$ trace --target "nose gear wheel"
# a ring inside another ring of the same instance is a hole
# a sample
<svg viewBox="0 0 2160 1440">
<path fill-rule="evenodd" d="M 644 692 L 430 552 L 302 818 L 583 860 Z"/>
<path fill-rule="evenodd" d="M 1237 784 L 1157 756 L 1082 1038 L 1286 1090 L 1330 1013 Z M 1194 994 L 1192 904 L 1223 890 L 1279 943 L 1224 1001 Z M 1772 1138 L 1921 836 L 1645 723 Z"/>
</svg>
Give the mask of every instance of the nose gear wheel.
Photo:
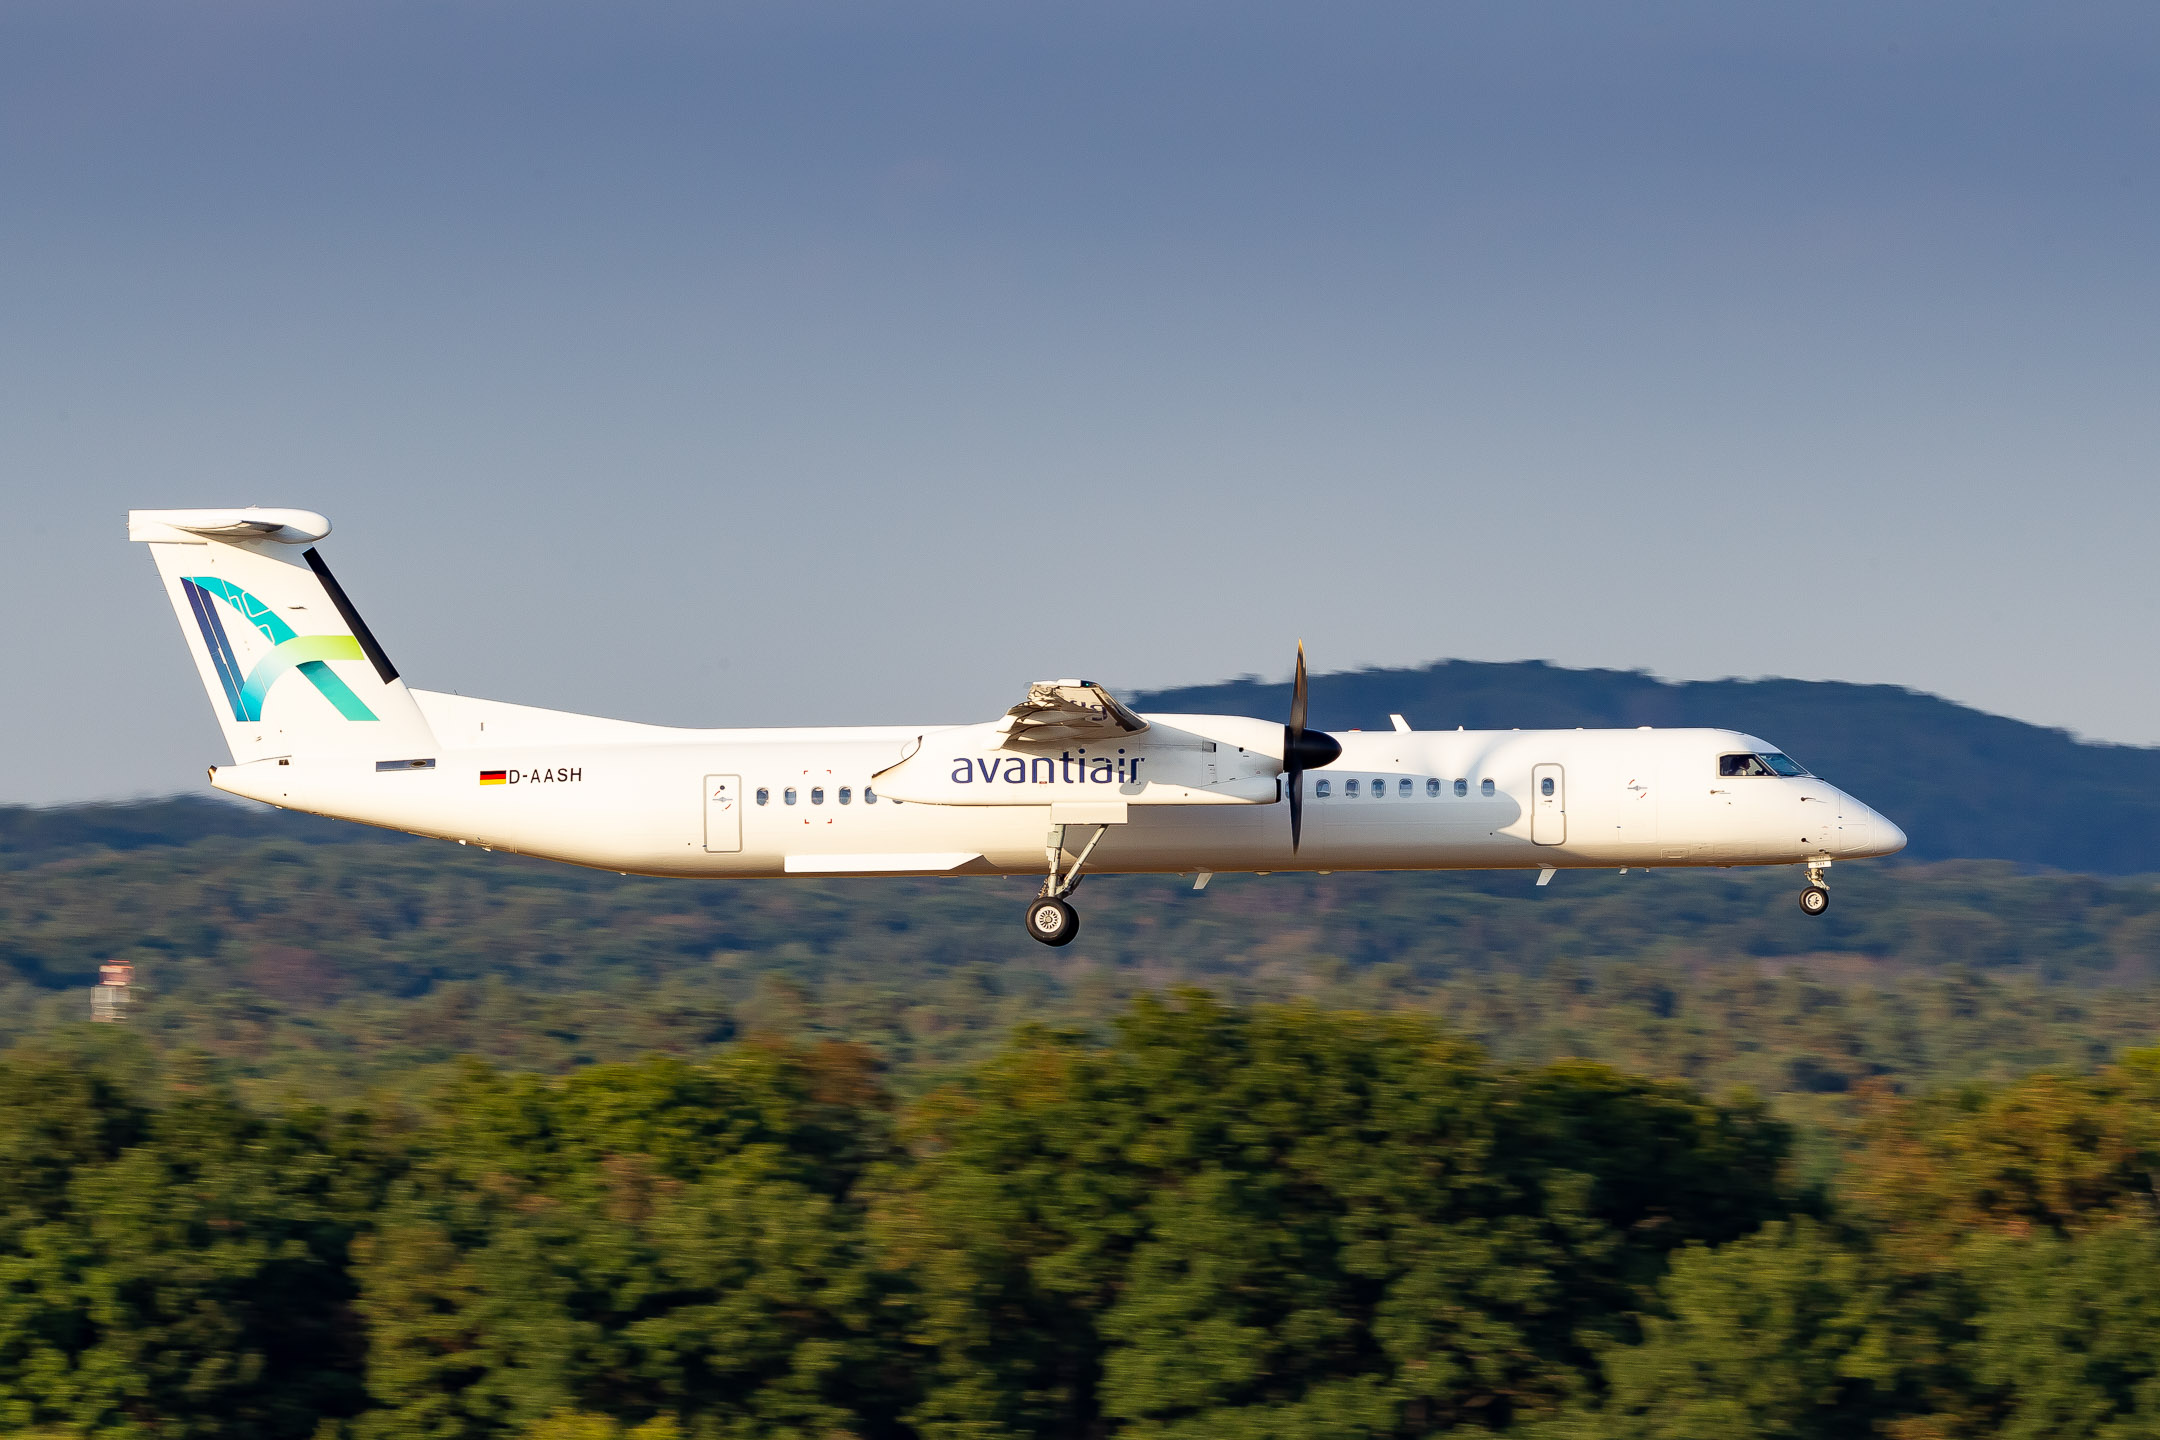
<svg viewBox="0 0 2160 1440">
<path fill-rule="evenodd" d="M 1829 897 L 1824 872 L 1830 863 L 1826 860 L 1818 860 L 1807 864 L 1807 884 L 1798 897 L 1798 903 L 1803 912 L 1810 916 L 1820 916 L 1826 912 L 1829 906 Z"/>
</svg>

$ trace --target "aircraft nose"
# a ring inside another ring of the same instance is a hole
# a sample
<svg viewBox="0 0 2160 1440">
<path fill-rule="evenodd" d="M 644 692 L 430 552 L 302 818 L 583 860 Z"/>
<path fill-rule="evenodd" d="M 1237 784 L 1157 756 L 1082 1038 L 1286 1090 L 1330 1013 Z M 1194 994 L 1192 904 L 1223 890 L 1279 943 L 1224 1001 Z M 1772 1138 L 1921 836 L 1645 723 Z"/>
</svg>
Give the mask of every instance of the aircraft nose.
<svg viewBox="0 0 2160 1440">
<path fill-rule="evenodd" d="M 1860 856 L 1884 856 L 1900 852 L 1907 845 L 1907 836 L 1901 827 L 1848 793 L 1844 799 L 1844 813 L 1847 817 L 1847 828 L 1860 830 L 1850 822 L 1852 817 L 1864 817 L 1866 832 L 1861 844 L 1854 847 Z"/>
</svg>

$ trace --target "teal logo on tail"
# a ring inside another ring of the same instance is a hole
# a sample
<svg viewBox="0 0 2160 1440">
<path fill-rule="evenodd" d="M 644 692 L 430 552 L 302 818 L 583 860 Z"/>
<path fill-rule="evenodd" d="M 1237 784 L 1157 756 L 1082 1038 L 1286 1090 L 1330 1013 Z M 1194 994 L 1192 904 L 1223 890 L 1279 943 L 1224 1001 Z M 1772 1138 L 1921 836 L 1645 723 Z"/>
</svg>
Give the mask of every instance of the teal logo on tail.
<svg viewBox="0 0 2160 1440">
<path fill-rule="evenodd" d="M 266 693 L 284 675 L 296 668 L 347 720 L 375 722 L 378 718 L 324 662 L 364 659 L 359 642 L 353 635 L 298 636 L 270 607 L 245 590 L 217 577 L 183 577 L 181 582 L 200 627 L 212 661 L 237 721 L 259 722 Z M 275 647 L 244 676 L 213 598 L 224 601 L 265 636 Z"/>
</svg>

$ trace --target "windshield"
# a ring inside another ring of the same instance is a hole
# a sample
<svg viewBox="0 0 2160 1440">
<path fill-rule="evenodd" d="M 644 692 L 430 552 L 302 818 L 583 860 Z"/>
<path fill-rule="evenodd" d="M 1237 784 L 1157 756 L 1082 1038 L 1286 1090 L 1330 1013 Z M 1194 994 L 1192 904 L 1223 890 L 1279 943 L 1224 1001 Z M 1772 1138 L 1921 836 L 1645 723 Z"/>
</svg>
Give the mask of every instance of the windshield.
<svg viewBox="0 0 2160 1440">
<path fill-rule="evenodd" d="M 1728 754 L 1719 757 L 1719 774 L 1726 777 L 1747 776 L 1802 776 L 1808 773 L 1788 757 L 1778 752 L 1766 752 L 1759 754 Z"/>
</svg>

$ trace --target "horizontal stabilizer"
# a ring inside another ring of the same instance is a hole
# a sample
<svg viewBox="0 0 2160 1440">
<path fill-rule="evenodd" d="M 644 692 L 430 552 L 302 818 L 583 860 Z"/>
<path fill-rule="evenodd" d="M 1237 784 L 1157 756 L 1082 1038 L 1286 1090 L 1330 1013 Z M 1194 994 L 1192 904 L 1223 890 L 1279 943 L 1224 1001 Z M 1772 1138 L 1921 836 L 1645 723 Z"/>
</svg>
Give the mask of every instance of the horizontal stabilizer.
<svg viewBox="0 0 2160 1440">
<path fill-rule="evenodd" d="M 219 509 L 137 510 L 129 512 L 129 537 L 131 541 L 266 540 L 282 544 L 305 544 L 320 540 L 330 534 L 330 521 L 318 513 L 301 510 L 248 507 Z"/>
</svg>

